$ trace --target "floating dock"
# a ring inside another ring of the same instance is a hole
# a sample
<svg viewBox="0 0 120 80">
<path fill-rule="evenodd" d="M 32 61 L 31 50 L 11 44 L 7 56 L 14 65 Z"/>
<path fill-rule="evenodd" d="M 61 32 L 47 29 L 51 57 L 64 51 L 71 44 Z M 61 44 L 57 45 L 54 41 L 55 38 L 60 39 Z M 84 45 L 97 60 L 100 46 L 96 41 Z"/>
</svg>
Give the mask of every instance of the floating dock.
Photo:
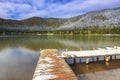
<svg viewBox="0 0 120 80">
<path fill-rule="evenodd" d="M 34 73 L 33 79 L 31 80 L 78 80 L 75 74 L 74 73 L 65 61 L 63 57 L 61 57 L 61 53 L 59 52 L 55 49 L 44 49 L 46 50 L 42 50 L 40 53 L 40 57 L 37 64 L 36 69 Z"/>
<path fill-rule="evenodd" d="M 77 51 L 67 51 L 67 50 L 64 52 L 62 52 L 62 57 L 66 59 L 73 58 L 71 59 L 80 58 L 86 58 L 86 62 L 88 65 L 89 61 L 89 58 L 97 57 L 98 60 L 98 57 L 102 57 L 103 56 L 105 61 L 108 62 L 111 58 L 112 60 L 112 56 L 115 56 L 115 59 L 117 55 L 120 55 L 120 47 L 110 48 L 112 47 L 106 47 L 106 49 L 98 48 L 98 50 L 91 50 Z M 75 60 L 74 61 L 75 63 Z"/>
</svg>

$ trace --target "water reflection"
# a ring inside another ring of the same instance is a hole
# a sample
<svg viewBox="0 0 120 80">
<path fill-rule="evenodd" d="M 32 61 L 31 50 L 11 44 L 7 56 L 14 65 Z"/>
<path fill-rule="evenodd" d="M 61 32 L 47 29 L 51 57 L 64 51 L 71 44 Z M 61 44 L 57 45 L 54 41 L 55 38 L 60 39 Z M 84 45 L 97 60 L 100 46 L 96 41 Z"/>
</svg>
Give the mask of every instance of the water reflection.
<svg viewBox="0 0 120 80">
<path fill-rule="evenodd" d="M 15 47 L 20 46 L 36 50 L 39 50 L 41 48 L 45 49 L 46 48 L 53 48 L 61 50 L 66 50 L 64 49 L 73 50 L 79 50 L 80 48 L 87 49 L 91 49 L 100 47 L 113 46 L 120 46 L 120 37 L 118 36 L 106 36 L 108 37 L 102 36 L 14 36 L 10 37 L 0 37 L 0 49 L 7 47 L 11 47 L 11 46 Z"/>
<path fill-rule="evenodd" d="M 101 71 L 98 72 L 90 73 L 78 75 L 79 79 L 80 80 L 120 80 L 120 75 L 119 77 L 120 71 L 120 69 L 115 69 L 111 70 Z"/>
<path fill-rule="evenodd" d="M 71 36 L 67 37 L 63 37 L 59 38 L 58 42 L 59 40 L 59 44 L 60 43 L 65 46 L 68 46 L 66 47 L 70 50 L 80 50 L 80 48 L 87 49 L 91 49 L 96 48 L 103 47 L 103 48 L 107 46 L 111 46 L 112 47 L 116 45 L 116 46 L 120 46 L 120 42 L 118 41 L 120 41 L 120 37 L 110 36 L 112 37 L 108 36 L 107 37 L 103 36 L 75 36 L 69 37 Z"/>
<path fill-rule="evenodd" d="M 66 49 L 71 50 L 79 50 L 80 48 L 85 49 L 91 49 L 101 47 L 112 46 L 120 46 L 120 37 L 118 36 L 56 36 L 44 36 L 40 35 L 42 36 L 4 36 L 0 36 L 0 80 L 31 80 L 38 57 L 40 48 L 43 49 L 53 48 L 57 49 L 61 51 Z M 74 70 L 78 71 L 76 72 L 79 76 L 79 74 L 82 74 L 78 72 L 81 71 L 85 70 L 86 71 L 82 73 L 89 72 L 88 71 L 93 69 L 93 66 L 100 68 L 104 66 L 102 65 L 97 64 L 90 67 L 90 65 L 85 66 L 82 68 L 77 67 L 77 65 L 73 65 L 73 70 Z M 83 58 L 81 61 L 85 61 Z M 118 64 L 116 63 L 119 63 L 115 61 L 114 63 Z M 112 64 L 108 64 L 109 67 Z M 96 59 L 97 58 L 93 59 L 96 60 Z M 113 63 L 112 65 L 114 65 Z M 75 69 L 74 68 L 75 66 Z M 105 69 L 106 71 L 106 68 Z"/>
<path fill-rule="evenodd" d="M 73 70 L 80 80 L 120 80 L 120 75 L 119 77 L 120 71 L 120 59 L 116 60 L 111 60 L 108 64 L 107 62 L 107 65 L 105 61 L 93 62 L 87 65 L 85 63 L 75 64 L 70 65 Z"/>
<path fill-rule="evenodd" d="M 20 48 L 20 47 L 18 48 L 7 48 L 0 51 L 0 80 L 30 80 L 32 79 L 32 75 L 33 75 L 35 67 L 39 54 L 37 52 L 24 48 Z"/>
</svg>

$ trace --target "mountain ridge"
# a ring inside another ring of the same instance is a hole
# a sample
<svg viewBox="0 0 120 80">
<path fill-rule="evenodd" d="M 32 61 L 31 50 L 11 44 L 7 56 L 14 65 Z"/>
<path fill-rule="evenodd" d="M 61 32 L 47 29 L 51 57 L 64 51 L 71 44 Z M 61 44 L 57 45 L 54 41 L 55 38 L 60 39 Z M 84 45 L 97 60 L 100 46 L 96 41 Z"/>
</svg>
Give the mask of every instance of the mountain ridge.
<svg viewBox="0 0 120 80">
<path fill-rule="evenodd" d="M 97 28 L 106 28 L 119 27 L 120 21 L 120 7 L 116 8 L 113 8 L 100 10 L 92 11 L 86 13 L 82 15 L 77 16 L 70 18 L 49 18 L 33 17 L 27 19 L 19 20 L 4 19 L 0 18 L 0 29 L 3 30 L 3 29 L 6 30 L 23 30 L 32 31 L 51 30 L 65 30 L 82 29 L 89 29 L 94 27 Z"/>
</svg>

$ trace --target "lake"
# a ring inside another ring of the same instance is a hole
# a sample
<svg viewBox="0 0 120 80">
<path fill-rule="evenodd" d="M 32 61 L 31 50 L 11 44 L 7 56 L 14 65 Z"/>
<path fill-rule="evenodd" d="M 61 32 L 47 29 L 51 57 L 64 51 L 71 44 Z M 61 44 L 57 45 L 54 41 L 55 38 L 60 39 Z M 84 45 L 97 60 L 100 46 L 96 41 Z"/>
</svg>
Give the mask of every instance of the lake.
<svg viewBox="0 0 120 80">
<path fill-rule="evenodd" d="M 80 50 L 81 47 L 84 50 L 96 48 L 96 49 L 100 47 L 103 48 L 107 47 L 120 46 L 120 36 L 82 36 L 84 35 L 78 36 L 72 36 L 68 35 L 62 36 L 55 36 L 51 35 L 47 36 L 43 35 L 44 36 L 40 35 L 36 36 L 0 36 L 0 80 L 31 80 L 34 72 L 35 66 L 37 62 L 39 55 L 39 50 L 42 49 L 50 49 L 54 48 L 59 50 L 60 51 L 64 51 L 65 49 L 72 50 Z M 118 80 L 120 79 L 119 75 L 120 73 L 120 65 L 119 60 L 112 60 L 114 61 L 110 61 L 110 65 L 107 65 L 107 68 L 105 62 L 102 62 L 104 61 L 90 63 L 90 65 L 87 65 L 83 63 L 77 64 L 71 64 L 70 66 L 78 77 L 81 79 L 79 80 L 94 80 L 98 77 L 101 80 L 101 78 L 103 78 L 102 80 L 107 80 L 106 77 L 109 77 L 108 80 Z M 95 65 L 95 69 L 94 67 Z M 115 76 L 115 79 L 114 78 Z"/>
</svg>

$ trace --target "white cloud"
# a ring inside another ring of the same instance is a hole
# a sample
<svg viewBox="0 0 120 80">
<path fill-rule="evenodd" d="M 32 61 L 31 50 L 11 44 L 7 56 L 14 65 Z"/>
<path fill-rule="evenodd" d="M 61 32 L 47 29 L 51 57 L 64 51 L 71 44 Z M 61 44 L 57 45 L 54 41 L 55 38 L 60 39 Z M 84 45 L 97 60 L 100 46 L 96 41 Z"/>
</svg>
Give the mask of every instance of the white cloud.
<svg viewBox="0 0 120 80">
<path fill-rule="evenodd" d="M 103 0 L 105 1 L 99 0 L 74 0 L 70 1 L 65 4 L 54 3 L 46 2 L 46 0 L 0 0 L 0 17 L 6 18 L 21 19 L 27 18 L 35 16 L 44 17 L 59 17 L 63 18 L 67 17 L 71 17 L 79 15 L 89 11 L 103 9 L 105 8 L 120 7 L 120 0 Z"/>
<path fill-rule="evenodd" d="M 0 0 L 0 2 L 5 2 L 18 3 L 27 3 L 32 0 Z"/>
<path fill-rule="evenodd" d="M 11 18 L 11 16 L 17 16 L 15 17 L 20 16 L 16 14 L 19 14 L 26 13 L 26 14 L 31 11 L 32 13 L 31 9 L 33 8 L 29 5 L 27 4 L 17 4 L 9 2 L 0 2 L 0 15 L 3 14 L 7 14 L 3 16 L 6 18 Z"/>
<path fill-rule="evenodd" d="M 103 0 L 105 1 L 99 0 L 88 0 L 82 1 L 82 2 L 78 0 L 75 0 L 67 4 L 58 6 L 58 7 L 53 10 L 57 10 L 53 12 L 58 13 L 60 14 L 61 12 L 61 17 L 63 15 L 63 17 L 68 16 L 68 14 L 70 18 L 72 15 L 76 15 L 81 14 L 84 12 L 86 12 L 99 9 L 109 8 L 116 7 L 120 6 L 120 0 Z M 63 14 L 63 13 L 65 13 L 67 14 Z"/>
<path fill-rule="evenodd" d="M 6 14 L 8 13 L 0 8 L 0 16 L 1 18 L 5 18 L 9 17 L 9 14 Z"/>
</svg>

